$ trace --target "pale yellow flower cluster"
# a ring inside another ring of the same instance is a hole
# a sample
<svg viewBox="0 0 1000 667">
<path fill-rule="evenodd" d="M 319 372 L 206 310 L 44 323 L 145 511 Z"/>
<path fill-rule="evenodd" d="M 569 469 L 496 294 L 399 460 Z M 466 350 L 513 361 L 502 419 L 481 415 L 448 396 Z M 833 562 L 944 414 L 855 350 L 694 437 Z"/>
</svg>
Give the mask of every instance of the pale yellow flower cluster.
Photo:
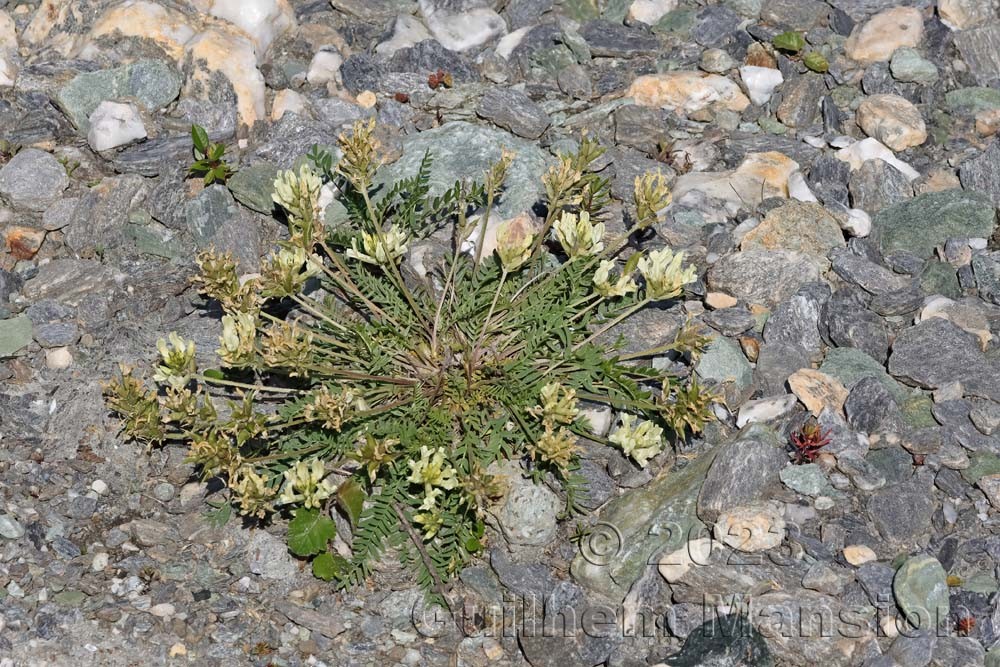
<svg viewBox="0 0 1000 667">
<path fill-rule="evenodd" d="M 663 429 L 650 421 L 638 421 L 635 416 L 627 413 L 622 415 L 622 423 L 616 431 L 608 438 L 611 442 L 620 446 L 625 454 L 631 457 L 642 467 L 646 467 L 650 459 L 660 453 L 663 447 L 662 437 Z"/>
<path fill-rule="evenodd" d="M 414 516 L 414 520 L 423 526 L 425 539 L 431 539 L 441 528 L 443 519 L 437 502 L 446 490 L 453 490 L 458 486 L 457 471 L 446 462 L 444 448 L 433 450 L 422 445 L 420 461 L 408 461 L 411 473 L 407 480 L 414 484 L 421 484 L 424 488 L 424 500 L 420 507 L 420 512 Z"/>
<path fill-rule="evenodd" d="M 352 246 L 345 254 L 350 258 L 374 265 L 384 266 L 394 262 L 400 257 L 405 254 L 408 248 L 408 238 L 404 232 L 394 225 L 380 234 L 370 234 L 363 232 L 361 248 L 358 247 L 357 239 L 352 239 Z"/>
<path fill-rule="evenodd" d="M 177 389 L 183 388 L 196 368 L 195 361 L 195 345 L 193 341 L 186 341 L 174 331 L 168 335 L 168 340 L 161 339 L 157 340 L 157 348 L 161 356 L 161 363 L 157 368 L 154 374 L 154 381 L 162 383 L 166 383 Z"/>
<path fill-rule="evenodd" d="M 556 237 L 563 249 L 571 259 L 595 255 L 601 252 L 605 248 L 602 240 L 606 226 L 602 223 L 592 224 L 589 212 L 583 211 L 578 215 L 568 212 L 563 212 L 561 216 L 553 225 Z"/>
<path fill-rule="evenodd" d="M 252 314 L 237 312 L 238 313 L 223 315 L 222 320 L 223 329 L 220 338 L 220 348 L 216 351 L 222 361 L 228 366 L 240 366 L 252 360 L 257 330 L 256 318 Z"/>
<path fill-rule="evenodd" d="M 278 504 L 286 504 L 301 503 L 306 508 L 319 508 L 324 500 L 330 497 L 337 489 L 336 485 L 326 478 L 326 473 L 323 462 L 317 458 L 313 458 L 308 462 L 300 460 L 284 472 L 285 481 L 278 499 Z"/>
<path fill-rule="evenodd" d="M 655 300 L 672 298 L 678 296 L 683 291 L 684 285 L 695 282 L 697 278 L 697 272 L 694 266 L 683 267 L 684 254 L 682 252 L 674 253 L 670 248 L 664 248 L 649 253 L 639 260 L 638 267 L 646 282 L 646 297 Z"/>
<path fill-rule="evenodd" d="M 624 272 L 613 279 L 610 272 L 615 268 L 615 262 L 608 260 L 602 260 L 599 265 L 592 280 L 599 295 L 606 297 L 620 297 L 637 291 L 638 287 L 637 283 L 633 280 L 629 274 Z"/>
<path fill-rule="evenodd" d="M 303 164 L 297 176 L 293 170 L 280 171 L 274 183 L 273 201 L 286 209 L 291 217 L 302 219 L 318 219 L 319 209 L 318 203 L 323 180 L 309 165 Z"/>
<path fill-rule="evenodd" d="M 509 272 L 517 271 L 530 257 L 534 236 L 531 229 L 531 223 L 523 216 L 518 216 L 500 224 L 496 233 L 496 252 L 504 269 Z"/>
</svg>

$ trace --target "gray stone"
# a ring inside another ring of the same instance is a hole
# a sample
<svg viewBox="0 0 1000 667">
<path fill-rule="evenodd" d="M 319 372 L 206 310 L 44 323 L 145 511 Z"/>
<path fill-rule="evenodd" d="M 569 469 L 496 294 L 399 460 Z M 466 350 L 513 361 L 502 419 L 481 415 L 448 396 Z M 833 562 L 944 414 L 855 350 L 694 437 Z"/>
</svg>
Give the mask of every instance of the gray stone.
<svg viewBox="0 0 1000 667">
<path fill-rule="evenodd" d="M 986 657 L 984 649 L 980 641 L 973 637 L 947 636 L 940 636 L 929 667 L 979 667 L 985 664 Z"/>
<path fill-rule="evenodd" d="M 258 266 L 261 252 L 260 245 L 260 228 L 252 214 L 239 207 L 226 187 L 216 184 L 206 188 L 186 204 L 184 211 L 187 229 L 193 237 L 197 246 L 203 248 L 213 248 L 220 252 L 229 252 L 244 270 L 253 271 Z"/>
<path fill-rule="evenodd" d="M 858 381 L 852 388 L 844 405 L 844 409 L 849 424 L 855 429 L 870 434 L 886 431 L 897 431 L 901 429 L 902 419 L 898 406 L 886 387 L 876 377 L 866 377 Z"/>
<path fill-rule="evenodd" d="M 660 41 L 647 30 L 639 27 L 628 27 L 621 24 L 603 20 L 596 20 L 587 23 L 581 27 L 580 34 L 586 41 L 593 55 L 599 57 L 619 57 L 628 58 L 656 53 L 660 48 Z"/>
<path fill-rule="evenodd" d="M 818 326 L 821 310 L 831 293 L 829 287 L 822 283 L 811 283 L 803 286 L 792 296 L 776 307 L 768 319 L 763 332 L 765 341 L 769 343 L 785 343 L 795 346 L 812 356 L 819 355 L 823 345 Z"/>
<path fill-rule="evenodd" d="M 52 322 L 37 325 L 34 329 L 34 339 L 41 346 L 47 348 L 74 345 L 79 339 L 80 334 L 78 326 L 72 322 Z"/>
<path fill-rule="evenodd" d="M 816 27 L 828 17 L 829 7 L 818 0 L 767 0 L 763 3 L 760 16 L 762 20 L 776 26 L 792 30 L 806 30 Z"/>
<path fill-rule="evenodd" d="M 849 191 L 847 185 L 851 177 L 851 169 L 849 164 L 831 155 L 821 155 L 811 165 L 808 172 L 807 183 L 812 191 L 822 204 L 829 205 L 835 203 L 847 206 L 849 202 Z"/>
<path fill-rule="evenodd" d="M 773 307 L 790 297 L 804 284 L 817 281 L 819 277 L 819 268 L 814 259 L 802 253 L 784 250 L 755 250 L 739 252 L 724 256 L 712 266 L 708 273 L 708 285 L 713 290 L 727 293 L 750 304 L 761 304 Z"/>
<path fill-rule="evenodd" d="M 0 169 L 0 193 L 8 199 L 16 206 L 34 211 L 43 211 L 60 198 L 61 194 L 69 185 L 69 179 L 63 165 L 49 153 L 33 148 L 27 148 L 20 151 Z"/>
<path fill-rule="evenodd" d="M 923 630 L 912 634 L 908 633 L 901 635 L 894 640 L 887 655 L 892 658 L 900 665 L 904 665 L 908 667 L 926 667 L 930 662 L 937 643 L 937 636 L 929 630 Z"/>
<path fill-rule="evenodd" d="M 865 492 L 875 491 L 885 486 L 887 480 L 880 470 L 863 458 L 854 456 L 839 456 L 837 462 L 838 469 L 850 478 L 851 482 L 859 489 Z"/>
<path fill-rule="evenodd" d="M 862 350 L 867 354 L 880 361 L 884 361 L 888 353 L 889 343 L 887 329 L 882 318 L 865 308 L 860 296 L 851 290 L 843 289 L 833 294 L 823 307 L 819 324 L 820 330 L 829 342 L 840 347 L 854 347 Z"/>
<path fill-rule="evenodd" d="M 477 108 L 477 114 L 516 135 L 530 139 L 538 139 L 550 124 L 549 117 L 542 108 L 522 92 L 512 89 L 490 88 L 482 98 Z"/>
<path fill-rule="evenodd" d="M 962 163 L 959 174 L 962 185 L 965 189 L 978 191 L 989 195 L 995 205 L 1000 205 L 1000 143 L 994 141 L 978 156 Z"/>
<path fill-rule="evenodd" d="M 945 103 L 950 112 L 974 115 L 980 112 L 1000 108 L 1000 90 L 986 87 L 967 87 L 949 91 L 945 97 Z"/>
<path fill-rule="evenodd" d="M 614 600 L 622 600 L 634 583 L 644 576 L 660 554 L 673 552 L 687 544 L 693 535 L 703 534 L 706 529 L 696 515 L 698 493 L 715 456 L 717 449 L 704 454 L 687 466 L 667 473 L 643 487 L 629 492 L 615 499 L 602 510 L 597 527 L 580 545 L 580 552 L 573 561 L 571 571 L 575 580 L 585 587 Z"/>
<path fill-rule="evenodd" d="M 168 544 L 180 541 L 180 535 L 174 527 L 167 524 L 150 519 L 136 519 L 131 522 L 130 526 L 132 538 L 141 546 L 148 547 Z M 287 552 L 287 545 L 284 550 Z"/>
<path fill-rule="evenodd" d="M 922 483 L 919 479 L 910 482 L 888 486 L 874 493 L 869 499 L 867 505 L 868 513 L 882 537 L 888 541 L 903 546 L 912 546 L 927 537 L 935 507 L 935 501 L 928 484 Z"/>
<path fill-rule="evenodd" d="M 802 465 L 793 465 L 783 468 L 779 474 L 781 481 L 789 488 L 798 493 L 811 497 L 829 494 L 832 490 L 822 469 L 817 464 L 806 464 Z"/>
<path fill-rule="evenodd" d="M 884 366 L 861 350 L 850 348 L 833 348 L 828 351 L 820 370 L 825 373 L 841 381 L 849 390 L 861 379 L 865 377 L 875 377 L 885 386 L 897 402 L 903 401 L 907 395 L 907 390 L 888 374 Z"/>
<path fill-rule="evenodd" d="M 432 160 L 430 187 L 432 195 L 439 195 L 453 186 L 456 179 L 465 176 L 478 178 L 500 158 L 502 149 L 506 148 L 515 154 L 498 207 L 501 215 L 508 218 L 529 210 L 541 195 L 541 177 L 550 164 L 550 157 L 533 143 L 512 136 L 506 132 L 458 121 L 454 121 L 403 139 L 403 155 L 398 161 L 383 168 L 377 178 L 378 184 L 385 184 L 416 173 L 426 152 L 430 152 Z"/>
<path fill-rule="evenodd" d="M 850 578 L 849 574 L 841 570 L 836 570 L 832 567 L 818 561 L 811 566 L 802 580 L 802 587 L 835 596 L 840 595 Z"/>
<path fill-rule="evenodd" d="M 941 318 L 931 318 L 901 332 L 894 342 L 888 366 L 890 373 L 908 384 L 933 389 L 958 381 L 967 387 L 989 389 L 981 385 L 996 384 L 996 370 L 979 349 L 977 338 L 948 321 Z M 987 390 L 992 397 L 1000 394 L 1000 389 Z"/>
<path fill-rule="evenodd" d="M 4 307 L 8 302 L 11 296 L 20 290 L 22 285 L 22 279 L 16 274 L 4 269 L 0 269 L 0 308 Z"/>
<path fill-rule="evenodd" d="M 855 284 L 872 294 L 882 294 L 902 290 L 908 286 L 910 281 L 906 278 L 894 273 L 888 269 L 854 253 L 848 250 L 835 250 L 831 255 L 833 271 L 845 280 Z"/>
<path fill-rule="evenodd" d="M 720 47 L 730 40 L 736 32 L 741 20 L 739 16 L 731 9 L 723 5 L 710 5 L 698 11 L 694 23 L 689 31 L 692 40 L 704 47 Z"/>
<path fill-rule="evenodd" d="M 989 254 L 981 253 L 973 255 L 971 265 L 973 269 L 979 294 L 985 300 L 1000 306 L 1000 253 Z"/>
<path fill-rule="evenodd" d="M 269 163 L 261 161 L 240 169 L 227 180 L 226 185 L 236 200 L 255 211 L 269 215 L 273 212 L 275 205 L 272 197 L 274 190 L 274 183 L 280 169 Z"/>
<path fill-rule="evenodd" d="M 899 251 L 907 251 L 926 259 L 932 256 L 936 247 L 943 244 L 950 238 L 990 238 L 996 225 L 996 212 L 992 201 L 983 194 L 958 190 L 950 190 L 925 194 L 881 210 L 873 219 L 873 235 L 883 254 Z"/>
<path fill-rule="evenodd" d="M 3 513 L 0 517 L 0 536 L 10 540 L 18 539 L 25 534 L 25 529 L 20 522 L 12 516 Z"/>
<path fill-rule="evenodd" d="M 789 127 L 806 129 L 810 127 L 820 120 L 820 101 L 826 92 L 826 87 L 822 75 L 809 73 L 785 83 L 782 87 L 782 100 L 776 111 L 777 119 Z"/>
<path fill-rule="evenodd" d="M 997 80 L 1000 69 L 1000 23 L 994 22 L 982 26 L 956 32 L 954 39 L 958 50 L 973 76 L 980 85 L 987 85 Z"/>
<path fill-rule="evenodd" d="M 696 370 L 700 378 L 708 382 L 723 384 L 733 384 L 740 390 L 745 389 L 751 385 L 753 372 L 749 363 L 738 345 L 723 337 L 717 337 L 711 343 L 700 358 Z"/>
<path fill-rule="evenodd" d="M 907 620 L 913 625 L 921 629 L 932 631 L 947 621 L 950 607 L 948 589 L 945 570 L 937 559 L 927 555 L 918 555 L 907 559 L 897 571 L 893 583 L 893 591 L 896 601 Z"/>
<path fill-rule="evenodd" d="M 33 335 L 33 329 L 31 321 L 27 315 L 21 315 L 13 318 L 0 320 L 0 358 L 12 356 L 31 343 Z"/>
<path fill-rule="evenodd" d="M 680 652 L 666 660 L 665 664 L 671 667 L 700 667 L 710 665 L 720 667 L 773 667 L 775 663 L 764 637 L 759 633 L 739 614 L 720 618 L 713 618 L 691 632 L 686 638 Z"/>
<path fill-rule="evenodd" d="M 763 396 L 782 396 L 788 391 L 787 382 L 788 377 L 800 369 L 810 367 L 810 355 L 797 346 L 787 343 L 777 342 L 766 344 L 760 347 L 756 364 L 754 375 L 756 387 Z"/>
<path fill-rule="evenodd" d="M 913 198 L 913 189 L 906 177 L 898 170 L 877 159 L 865 161 L 861 168 L 851 174 L 849 185 L 853 207 L 863 210 L 872 215 L 886 207 Z"/>
<path fill-rule="evenodd" d="M 897 81 L 917 83 L 926 85 L 933 84 L 939 77 L 938 70 L 934 63 L 920 56 L 919 52 L 909 47 L 898 48 L 894 53 L 890 62 L 890 68 L 893 76 Z"/>
<path fill-rule="evenodd" d="M 101 101 L 131 98 L 143 105 L 147 111 L 156 111 L 173 101 L 179 95 L 182 78 L 178 71 L 161 60 L 139 60 L 133 63 L 114 68 L 82 73 L 78 75 L 58 91 L 56 98 L 57 103 L 81 132 L 85 135 L 89 129 L 89 117 Z"/>
<path fill-rule="evenodd" d="M 291 583 L 299 573 L 298 564 L 290 554 L 285 540 L 270 534 L 264 530 L 259 529 L 253 531 L 245 548 L 247 562 L 250 572 L 266 579 Z"/>
<path fill-rule="evenodd" d="M 703 318 L 706 324 L 728 337 L 734 337 L 748 331 L 756 325 L 756 319 L 750 311 L 741 307 L 728 307 L 707 312 Z"/>
<path fill-rule="evenodd" d="M 537 484 L 518 475 L 513 479 L 505 501 L 499 511 L 498 519 L 507 540 L 516 545 L 531 545 L 535 546 L 547 544 L 554 538 L 556 532 L 557 516 L 562 506 L 561 500 L 555 494 L 542 484 Z"/>
<path fill-rule="evenodd" d="M 750 424 L 736 438 L 723 446 L 710 468 L 698 498 L 698 516 L 708 522 L 714 522 L 720 513 L 735 507 L 751 505 L 767 498 L 767 489 L 778 481 L 778 473 L 789 461 L 781 440 L 775 431 L 760 424 Z"/>
</svg>

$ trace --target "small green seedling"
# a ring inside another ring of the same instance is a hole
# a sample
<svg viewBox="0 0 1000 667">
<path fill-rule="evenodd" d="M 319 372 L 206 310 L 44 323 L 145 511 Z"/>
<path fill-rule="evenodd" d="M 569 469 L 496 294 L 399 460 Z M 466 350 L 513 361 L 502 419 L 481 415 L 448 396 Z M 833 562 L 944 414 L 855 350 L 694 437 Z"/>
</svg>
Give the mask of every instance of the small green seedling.
<svg viewBox="0 0 1000 667">
<path fill-rule="evenodd" d="M 221 143 L 211 142 L 205 129 L 198 125 L 192 125 L 191 132 L 195 161 L 189 169 L 189 175 L 203 176 L 206 186 L 216 182 L 224 184 L 234 171 L 224 160 L 225 146 Z"/>
</svg>

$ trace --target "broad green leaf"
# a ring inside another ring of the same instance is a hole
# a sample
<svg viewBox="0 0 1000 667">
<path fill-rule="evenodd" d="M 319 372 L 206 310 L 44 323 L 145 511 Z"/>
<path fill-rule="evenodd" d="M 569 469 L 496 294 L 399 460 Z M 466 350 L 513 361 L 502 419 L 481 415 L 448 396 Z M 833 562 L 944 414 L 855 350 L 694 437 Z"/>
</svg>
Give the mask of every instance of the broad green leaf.
<svg viewBox="0 0 1000 667">
<path fill-rule="evenodd" d="M 829 69 L 829 63 L 822 53 L 816 51 L 812 51 L 804 57 L 803 62 L 810 70 L 821 73 L 826 73 Z"/>
<path fill-rule="evenodd" d="M 225 379 L 224 373 L 219 369 L 205 369 L 202 374 L 206 377 L 213 379 L 221 380 Z"/>
<path fill-rule="evenodd" d="M 328 551 L 315 557 L 312 562 L 312 572 L 316 577 L 325 581 L 330 581 L 338 577 L 348 564 L 346 560 L 338 554 L 334 554 Z"/>
<path fill-rule="evenodd" d="M 192 140 L 195 148 L 203 154 L 207 153 L 209 145 L 209 139 L 206 130 L 202 127 L 198 125 L 192 125 L 191 132 Z"/>
<path fill-rule="evenodd" d="M 796 31 L 787 31 L 774 37 L 772 41 L 773 46 L 779 50 L 795 54 L 800 52 L 805 46 L 805 40 L 802 34 Z"/>
<path fill-rule="evenodd" d="M 323 551 L 328 543 L 336 534 L 335 526 L 332 520 L 322 515 L 317 509 L 298 509 L 289 524 L 287 538 L 289 549 L 298 556 L 309 556 Z"/>
<path fill-rule="evenodd" d="M 212 510 L 206 511 L 204 515 L 207 522 L 214 528 L 220 528 L 226 525 L 231 517 L 232 513 L 232 507 L 229 503 L 225 503 Z"/>
<path fill-rule="evenodd" d="M 357 481 L 350 479 L 339 486 L 337 493 L 337 500 L 339 505 L 347 515 L 350 521 L 352 526 L 356 526 L 361 514 L 366 496 L 365 492 L 361 486 Z"/>
</svg>

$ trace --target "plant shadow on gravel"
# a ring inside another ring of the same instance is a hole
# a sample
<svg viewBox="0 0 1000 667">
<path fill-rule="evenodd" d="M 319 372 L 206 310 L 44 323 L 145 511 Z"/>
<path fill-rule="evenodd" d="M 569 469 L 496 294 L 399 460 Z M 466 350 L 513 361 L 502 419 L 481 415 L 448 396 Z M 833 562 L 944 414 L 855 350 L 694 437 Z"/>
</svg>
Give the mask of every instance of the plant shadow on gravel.
<svg viewBox="0 0 1000 667">
<path fill-rule="evenodd" d="M 566 493 L 566 515 L 576 512 L 586 484 L 576 472 L 579 438 L 618 448 L 642 467 L 665 447 L 665 437 L 701 431 L 713 398 L 690 374 L 674 375 L 655 369 L 652 359 L 667 354 L 690 361 L 707 343 L 693 327 L 683 327 L 673 340 L 627 355 L 611 340 L 615 327 L 649 304 L 669 305 L 697 275 L 671 249 L 633 251 L 671 197 L 658 173 L 635 179 L 633 228 L 619 239 L 604 238 L 610 184 L 590 168 L 603 149 L 586 137 L 575 154 L 562 156 L 544 177 L 545 215 L 540 224 L 527 214 L 497 224 L 489 220 L 513 156 L 505 153 L 477 183 L 465 178 L 437 197 L 428 187 L 431 154 L 417 173 L 376 193 L 373 185 L 380 162 L 374 124 L 360 123 L 339 139 L 341 161 L 314 150 L 299 171 L 279 174 L 273 197 L 286 214 L 290 236 L 264 263 L 260 275 L 240 276 L 232 258 L 210 252 L 199 255 L 198 288 L 223 308 L 219 369 L 197 369 L 194 344 L 173 333 L 158 343 L 160 358 L 149 384 L 128 368 L 105 386 L 108 403 L 121 416 L 124 434 L 147 445 L 182 442 L 205 478 L 224 480 L 229 500 L 212 509 L 213 520 L 224 522 L 234 510 L 257 521 L 286 516 L 288 549 L 311 562 L 315 576 L 349 586 L 365 580 L 382 554 L 393 548 L 412 569 L 424 590 L 443 597 L 447 581 L 485 547 L 485 512 L 504 492 L 501 471 L 507 461 L 521 461 L 535 481 L 558 481 Z M 448 255 L 423 276 L 404 260 L 413 245 L 434 234 L 450 236 Z M 580 402 L 620 410 L 620 418 L 608 437 L 594 433 Z M 323 191 L 334 192 L 346 209 L 351 225 L 330 231 L 321 224 Z M 341 512 L 344 535 L 337 536 L 333 512 Z"/>
</svg>

